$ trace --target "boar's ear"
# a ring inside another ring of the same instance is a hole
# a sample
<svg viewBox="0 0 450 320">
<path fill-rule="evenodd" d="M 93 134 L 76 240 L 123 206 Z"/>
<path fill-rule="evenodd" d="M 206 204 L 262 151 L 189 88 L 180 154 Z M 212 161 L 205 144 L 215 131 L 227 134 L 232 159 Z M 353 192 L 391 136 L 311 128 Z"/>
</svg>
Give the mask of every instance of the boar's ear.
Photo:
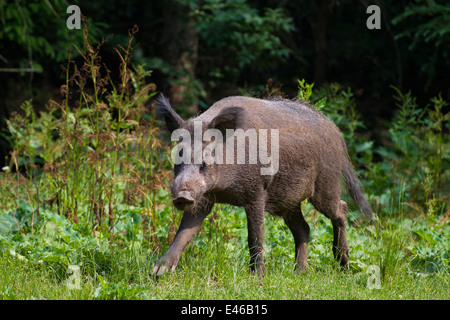
<svg viewBox="0 0 450 320">
<path fill-rule="evenodd" d="M 212 120 L 210 124 L 210 128 L 218 129 L 225 135 L 227 129 L 231 129 L 235 130 L 239 128 L 243 128 L 244 126 L 246 116 L 246 112 L 244 108 L 232 106 L 224 109 Z"/>
<path fill-rule="evenodd" d="M 165 121 L 167 127 L 170 132 L 172 132 L 180 127 L 184 122 L 184 121 L 173 109 L 170 104 L 168 100 L 161 92 L 155 102 L 156 113 L 159 118 Z"/>
</svg>

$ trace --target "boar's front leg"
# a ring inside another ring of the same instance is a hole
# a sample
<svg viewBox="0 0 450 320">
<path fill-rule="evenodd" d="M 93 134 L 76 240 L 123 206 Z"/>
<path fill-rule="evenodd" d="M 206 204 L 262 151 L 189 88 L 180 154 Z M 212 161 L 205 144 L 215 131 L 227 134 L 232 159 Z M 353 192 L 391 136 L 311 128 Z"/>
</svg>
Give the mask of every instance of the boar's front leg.
<svg viewBox="0 0 450 320">
<path fill-rule="evenodd" d="M 265 268 L 263 254 L 263 241 L 264 221 L 264 217 L 265 201 L 258 201 L 243 207 L 246 211 L 248 228 L 248 243 L 250 254 L 250 267 L 252 272 L 256 272 L 258 276 L 263 276 L 265 273 Z"/>
<path fill-rule="evenodd" d="M 182 219 L 179 228 L 171 245 L 167 251 L 154 266 L 152 274 L 159 276 L 169 270 L 174 271 L 181 256 L 182 252 L 194 235 L 200 228 L 202 222 L 212 209 L 213 203 L 205 200 L 199 203 L 190 211 L 184 211 Z"/>
</svg>

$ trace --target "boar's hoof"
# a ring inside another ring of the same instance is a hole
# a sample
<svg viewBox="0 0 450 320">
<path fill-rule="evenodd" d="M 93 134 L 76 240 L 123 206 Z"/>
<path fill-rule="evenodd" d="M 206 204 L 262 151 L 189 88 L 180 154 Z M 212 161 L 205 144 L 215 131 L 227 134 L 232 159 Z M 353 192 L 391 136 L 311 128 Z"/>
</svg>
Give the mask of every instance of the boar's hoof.
<svg viewBox="0 0 450 320">
<path fill-rule="evenodd" d="M 174 271 L 176 267 L 178 262 L 177 260 L 172 258 L 165 255 L 156 263 L 156 264 L 153 269 L 152 274 L 153 275 L 160 276 L 164 274 L 166 272 L 170 270 L 170 271 Z"/>
<path fill-rule="evenodd" d="M 309 271 L 309 267 L 308 263 L 307 263 L 300 265 L 296 264 L 295 267 L 294 271 L 299 274 L 303 274 L 308 272 Z"/>
</svg>

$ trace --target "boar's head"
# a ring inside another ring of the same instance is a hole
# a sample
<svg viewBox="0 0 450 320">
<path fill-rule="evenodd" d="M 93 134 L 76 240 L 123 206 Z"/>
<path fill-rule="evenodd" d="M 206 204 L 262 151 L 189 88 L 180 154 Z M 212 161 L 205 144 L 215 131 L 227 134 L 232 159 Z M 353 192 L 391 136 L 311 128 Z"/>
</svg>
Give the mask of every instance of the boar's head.
<svg viewBox="0 0 450 320">
<path fill-rule="evenodd" d="M 206 112 L 201 116 L 185 121 L 175 112 L 166 98 L 161 93 L 156 102 L 156 110 L 159 118 L 165 121 L 167 128 L 172 135 L 172 141 L 178 141 L 175 150 L 174 180 L 171 185 L 174 206 L 180 210 L 191 210 L 207 194 L 211 195 L 216 190 L 228 185 L 227 178 L 231 176 L 218 171 L 230 170 L 232 166 L 221 166 L 224 162 L 224 151 L 219 155 L 216 150 L 225 150 L 224 144 L 227 129 L 236 129 L 242 126 L 245 116 L 245 110 L 240 107 L 229 107 L 219 112 Z M 216 144 L 218 148 L 211 148 L 212 141 Z M 217 162 L 218 155 L 222 160 Z"/>
</svg>

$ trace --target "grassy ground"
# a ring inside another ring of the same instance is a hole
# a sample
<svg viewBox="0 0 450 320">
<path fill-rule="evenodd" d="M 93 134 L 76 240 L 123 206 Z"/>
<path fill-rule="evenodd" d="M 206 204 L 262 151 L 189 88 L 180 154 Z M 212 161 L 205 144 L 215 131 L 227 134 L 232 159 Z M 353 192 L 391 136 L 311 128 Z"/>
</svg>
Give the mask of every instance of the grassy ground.
<svg viewBox="0 0 450 320">
<path fill-rule="evenodd" d="M 441 274 L 426 276 L 403 273 L 386 277 L 382 280 L 380 289 L 368 289 L 369 274 L 361 273 L 344 272 L 331 267 L 319 268 L 311 266 L 309 273 L 299 275 L 291 272 L 291 263 L 276 264 L 269 261 L 267 275 L 261 279 L 250 275 L 245 265 L 219 265 L 203 257 L 196 257 L 172 274 L 168 274 L 157 280 L 149 276 L 151 265 L 144 265 L 132 274 L 133 282 L 106 282 L 102 284 L 100 280 L 87 276 L 81 276 L 80 288 L 70 289 L 66 282 L 55 277 L 52 270 L 29 268 L 23 262 L 2 257 L 2 270 L 0 274 L 1 298 L 6 299 L 89 299 L 99 298 L 110 299 L 267 299 L 438 299 L 449 300 L 449 275 Z M 123 274 L 116 271 L 108 279 L 123 279 Z M 145 254 L 132 258 L 146 260 Z"/>
<path fill-rule="evenodd" d="M 250 274 L 247 261 L 245 214 L 240 210 L 224 207 L 217 210 L 213 218 L 206 220 L 202 230 L 184 252 L 177 270 L 156 279 L 150 275 L 153 265 L 159 256 L 150 245 L 138 245 L 130 243 L 128 247 L 121 248 L 103 244 L 92 250 L 81 248 L 82 254 L 77 258 L 78 272 L 66 269 L 73 262 L 63 263 L 64 260 L 47 259 L 34 255 L 36 250 L 26 246 L 16 246 L 16 251 L 4 250 L 0 257 L 0 298 L 5 299 L 228 299 L 232 300 L 253 299 L 450 299 L 448 255 L 448 222 L 442 224 L 438 220 L 434 226 L 422 219 L 384 220 L 378 228 L 371 226 L 347 227 L 351 258 L 349 270 L 342 270 L 333 260 L 331 250 L 331 224 L 323 217 L 313 212 L 307 216 L 312 230 L 309 252 L 310 271 L 300 274 L 293 272 L 293 247 L 291 235 L 280 219 L 266 217 L 266 238 L 265 245 L 267 274 L 262 279 Z M 380 288 L 374 288 L 376 273 L 371 272 L 370 265 L 379 267 Z M 60 255 L 71 256 L 65 251 L 60 249 Z M 436 243 L 431 239 L 441 239 L 441 244 Z M 55 245 L 52 252 L 57 252 Z"/>
</svg>

